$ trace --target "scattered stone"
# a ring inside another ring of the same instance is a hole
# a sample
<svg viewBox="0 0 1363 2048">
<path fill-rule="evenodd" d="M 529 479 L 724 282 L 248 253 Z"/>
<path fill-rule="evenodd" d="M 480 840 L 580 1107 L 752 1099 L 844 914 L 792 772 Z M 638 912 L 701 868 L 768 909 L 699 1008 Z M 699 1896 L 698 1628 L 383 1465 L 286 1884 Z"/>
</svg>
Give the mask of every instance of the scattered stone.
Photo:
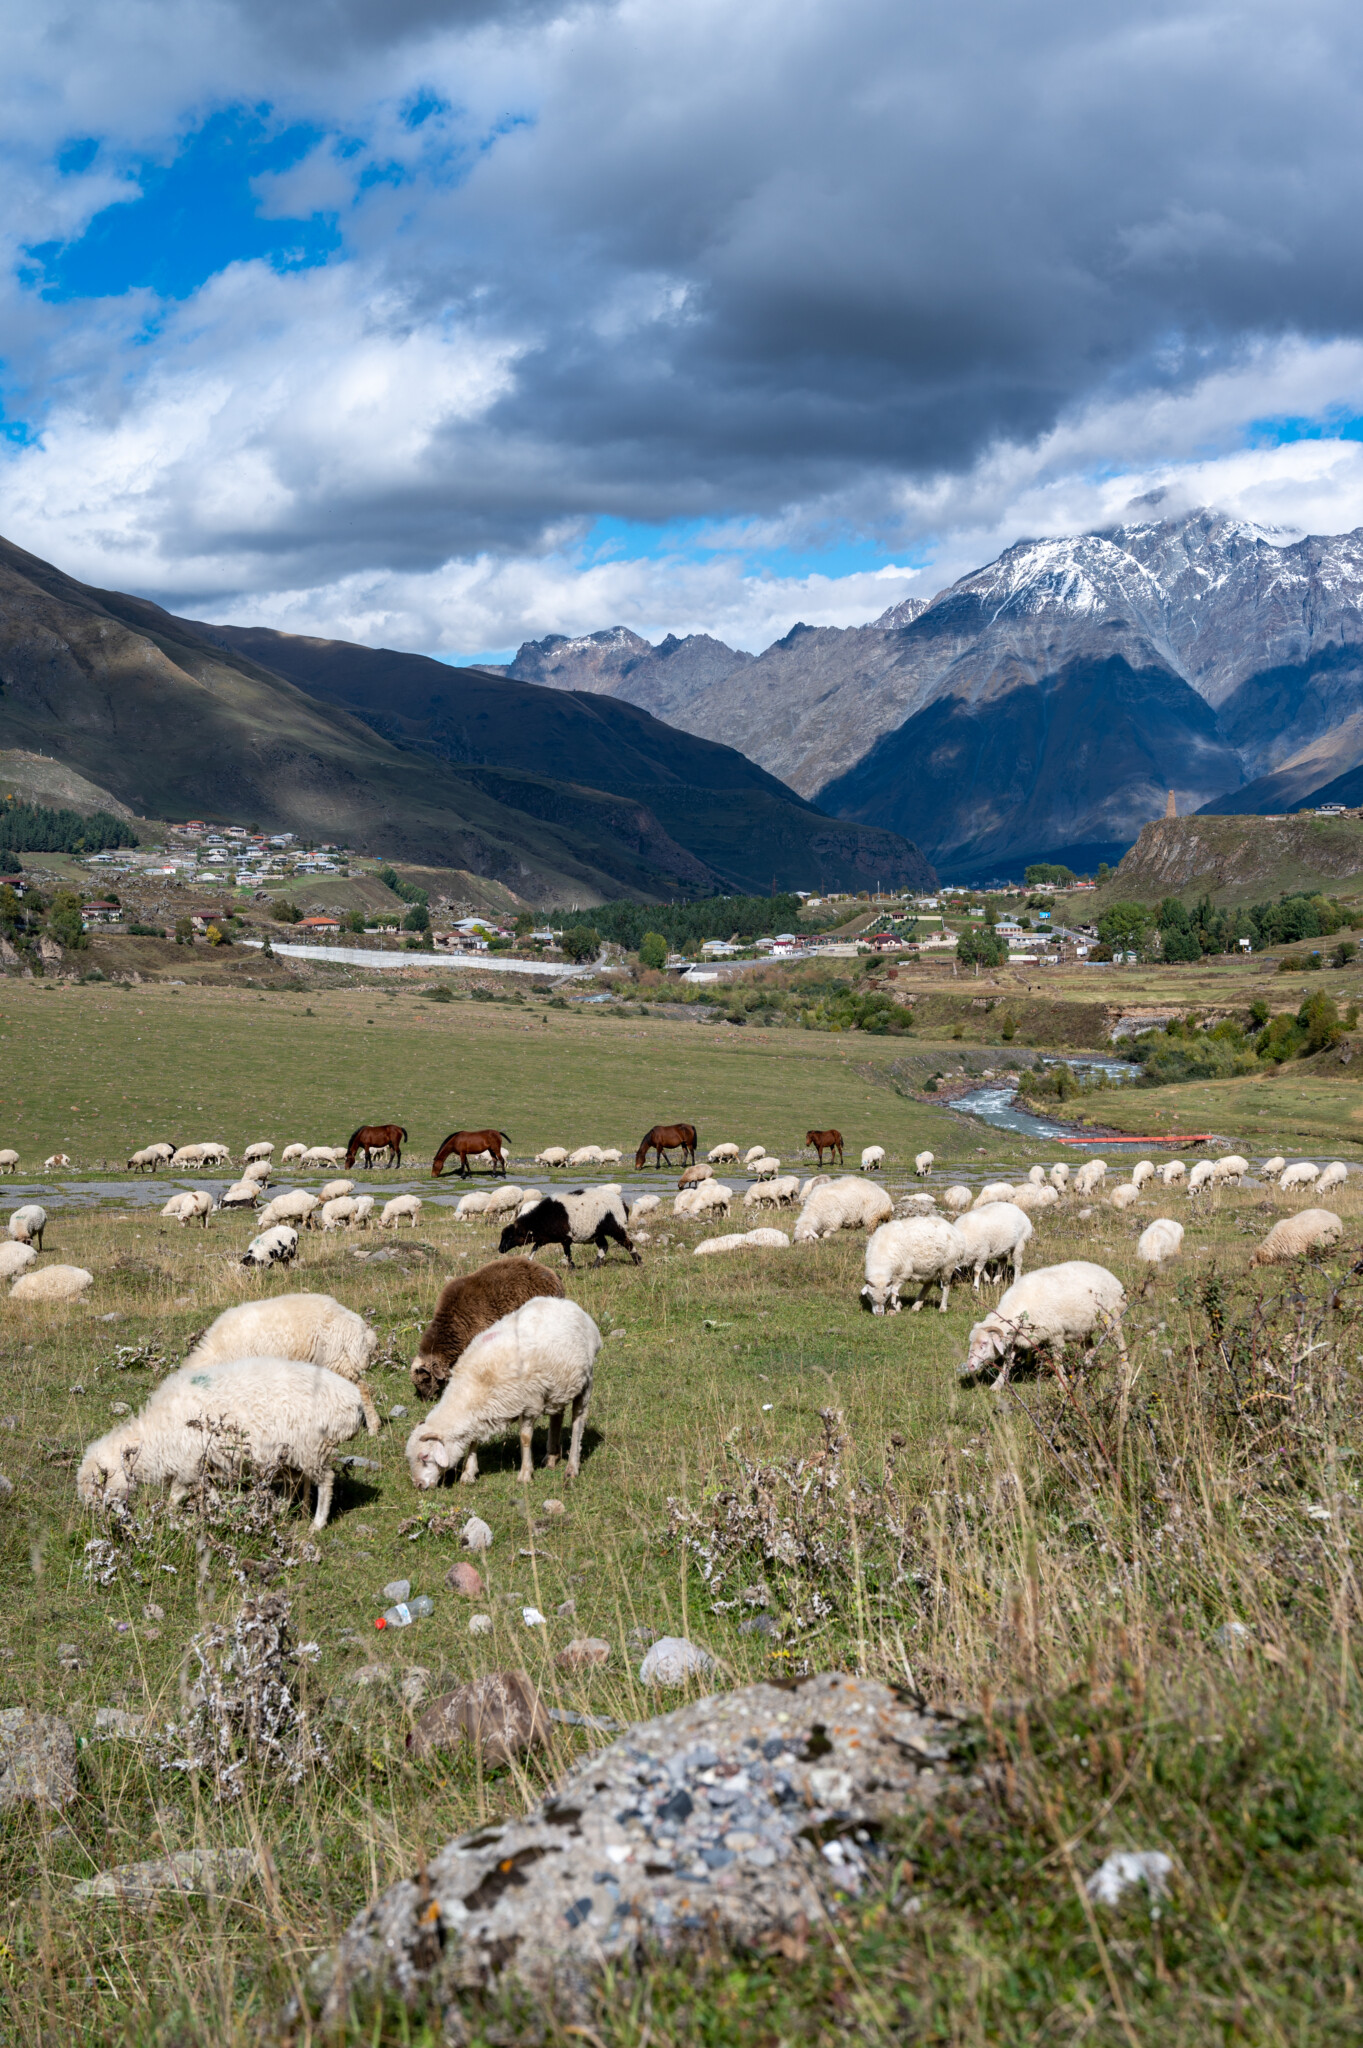
<svg viewBox="0 0 1363 2048">
<path fill-rule="evenodd" d="M 381 1597 L 386 1601 L 395 1604 L 408 1601 L 412 1585 L 408 1579 L 395 1579 L 384 1586 Z"/>
<path fill-rule="evenodd" d="M 390 1675 L 389 1666 L 375 1663 L 360 1667 L 350 1675 L 348 1682 L 353 1686 L 362 1690 L 386 1683 Z"/>
<path fill-rule="evenodd" d="M 611 1339 L 621 1338 L 626 1337 L 628 1333 L 626 1329 L 622 1327 L 618 1327 L 611 1330 L 608 1334 Z"/>
<path fill-rule="evenodd" d="M 519 1670 L 486 1675 L 435 1701 L 419 1719 L 408 1738 L 408 1751 L 418 1757 L 452 1747 L 465 1738 L 478 1747 L 484 1769 L 506 1763 L 534 1748 L 541 1747 L 549 1740 L 549 1721 L 535 1685 L 526 1672 Z"/>
<path fill-rule="evenodd" d="M 164 1621 L 165 1617 L 164 1609 L 157 1603 L 152 1600 L 144 1604 L 143 1615 L 145 1620 L 158 1623 Z"/>
<path fill-rule="evenodd" d="M 639 1674 L 641 1683 L 677 1686 L 684 1684 L 689 1677 L 702 1675 L 716 1669 L 715 1661 L 709 1653 L 683 1638 L 663 1637 L 655 1642 L 641 1663 Z"/>
<path fill-rule="evenodd" d="M 468 1518 L 460 1532 L 461 1540 L 465 1547 L 476 1552 L 485 1551 L 491 1548 L 493 1541 L 493 1533 L 489 1525 L 476 1516 Z"/>
<path fill-rule="evenodd" d="M 426 1667 L 412 1666 L 402 1677 L 399 1684 L 399 1692 L 404 1704 L 414 1710 L 426 1696 L 430 1689 L 432 1674 Z"/>
<path fill-rule="evenodd" d="M 1093 1212 L 1092 1207 L 1086 1207 L 1081 1209 L 1077 1213 L 1078 1220 L 1087 1220 L 1091 1219 Z"/>
<path fill-rule="evenodd" d="M 149 1716 L 131 1713 L 117 1707 L 102 1707 L 95 1710 L 94 1723 L 96 1734 L 111 1738 L 138 1739 L 148 1731 Z"/>
<path fill-rule="evenodd" d="M 657 1640 L 657 1632 L 644 1625 L 637 1625 L 628 1632 L 625 1638 L 626 1646 L 633 1648 L 646 1649 Z"/>
<path fill-rule="evenodd" d="M 466 1561 L 459 1561 L 452 1566 L 447 1574 L 445 1583 L 453 1590 L 470 1599 L 480 1598 L 483 1593 L 483 1581 L 476 1567 Z"/>
<path fill-rule="evenodd" d="M 575 1600 L 569 1597 L 557 1606 L 556 1613 L 561 1617 L 570 1617 L 575 1616 L 577 1609 Z"/>
<path fill-rule="evenodd" d="M 77 1797 L 75 1737 L 68 1723 L 59 1717 L 34 1713 L 21 1706 L 0 1711 L 0 1813 L 30 1804 L 55 1811 L 71 1803 Z"/>
<path fill-rule="evenodd" d="M 561 1500 L 549 1499 L 542 1504 L 541 1513 L 545 1515 L 558 1516 L 566 1514 L 566 1506 Z"/>
<path fill-rule="evenodd" d="M 492 1632 L 493 1626 L 492 1618 L 485 1613 L 479 1613 L 471 1617 L 468 1626 L 468 1633 L 475 1635 L 484 1635 Z"/>
<path fill-rule="evenodd" d="M 69 1671 L 79 1671 L 83 1667 L 78 1645 L 73 1643 L 61 1643 L 57 1646 L 60 1668 Z"/>
<path fill-rule="evenodd" d="M 565 1670 L 575 1670 L 603 1665 L 610 1659 L 611 1645 L 603 1639 L 587 1637 L 573 1640 L 557 1657 L 556 1661 L 559 1667 Z"/>
<path fill-rule="evenodd" d="M 337 1457 L 334 1461 L 337 1466 L 343 1466 L 352 1471 L 378 1471 L 382 1468 L 378 1460 L 355 1454 L 345 1454 Z M 372 1531 L 363 1532 L 357 1527 L 355 1534 L 366 1533 L 372 1535 Z"/>
<path fill-rule="evenodd" d="M 552 1708 L 548 1710 L 550 1720 L 564 1725 L 584 1727 L 594 1731 L 605 1732 L 619 1732 L 620 1724 L 606 1717 L 593 1716 L 566 1709 Z"/>
<path fill-rule="evenodd" d="M 398 1420 L 404 1417 L 408 1411 L 405 1404 L 396 1404 L 390 1407 L 389 1414 L 390 1419 L 394 1420 Z"/>
<path fill-rule="evenodd" d="M 764 1637 L 773 1637 L 779 1634 L 779 1626 L 774 1618 L 766 1614 L 760 1614 L 741 1623 L 738 1631 L 740 1635 L 760 1635 Z"/>
<path fill-rule="evenodd" d="M 1128 1891 L 1144 1882 L 1152 1900 L 1160 1900 L 1168 1895 L 1168 1880 L 1173 1871 L 1173 1863 L 1167 1855 L 1156 1851 L 1120 1851 L 1111 1853 L 1086 1882 L 1086 1892 L 1098 1903 L 1114 1907 Z"/>
<path fill-rule="evenodd" d="M 101 1315 L 96 1319 L 102 1323 L 109 1324 L 120 1322 L 125 1319 L 123 1312 L 113 1311 Z"/>
<path fill-rule="evenodd" d="M 538 1609 L 532 1606 L 523 1606 L 522 1611 L 522 1621 L 527 1628 L 546 1627 L 547 1623 L 546 1619 Z"/>
<path fill-rule="evenodd" d="M 189 1850 L 99 1873 L 95 1878 L 76 1883 L 72 1895 L 79 1900 L 115 1899 L 132 1903 L 154 1903 L 162 1893 L 212 1894 L 244 1883 L 259 1871 L 258 1854 L 250 1848 Z"/>
<path fill-rule="evenodd" d="M 14 1492 L 14 1484 L 7 1476 L 0 1474 L 0 1502 L 10 1499 Z"/>
<path fill-rule="evenodd" d="M 442 2009 L 452 2028 L 467 1991 L 511 1980 L 581 2016 L 603 1967 L 627 1967 L 642 1953 L 730 1947 L 765 1951 L 784 1940 L 803 1941 L 837 1898 L 860 1890 L 878 1855 L 872 1832 L 885 1822 L 983 1789 L 969 1762 L 974 1743 L 963 1714 L 919 1712 L 880 1683 L 834 1672 L 788 1687 L 760 1684 L 701 1701 L 627 1729 L 620 1739 L 584 1758 L 528 1813 L 448 1842 L 415 1878 L 394 1883 L 364 1910 L 313 1974 L 328 2022 L 343 2018 L 355 1993 Z"/>
<path fill-rule="evenodd" d="M 110 1409 L 110 1413 L 117 1416 L 125 1415 L 131 1412 L 129 1404 L 122 1402 L 116 1402 L 111 1404 Z"/>
</svg>

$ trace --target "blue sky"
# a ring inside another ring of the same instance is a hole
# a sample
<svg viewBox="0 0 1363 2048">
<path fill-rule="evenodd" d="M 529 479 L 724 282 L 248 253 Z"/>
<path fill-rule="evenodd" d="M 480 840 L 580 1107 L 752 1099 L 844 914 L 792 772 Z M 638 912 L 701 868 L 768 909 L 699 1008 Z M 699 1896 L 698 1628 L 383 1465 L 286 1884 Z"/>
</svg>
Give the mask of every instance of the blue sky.
<svg viewBox="0 0 1363 2048">
<path fill-rule="evenodd" d="M 1206 501 L 1281 531 L 1336 531 L 1363 521 L 1363 303 L 1353 251 L 1363 178 L 1357 141 L 1363 25 L 1351 9 L 1310 0 L 1291 15 L 1235 0 L 1236 34 L 1210 0 L 1130 10 L 984 0 L 971 23 L 918 0 L 846 0 L 836 9 L 650 0 L 559 9 L 549 0 L 330 0 L 278 9 L 260 0 L 83 0 L 79 40 L 61 40 L 40 11 L 14 16 L 0 98 L 9 208 L 2 292 L 5 532 L 94 582 L 136 589 L 180 609 L 463 655 L 504 655 L 524 638 L 625 623 L 649 636 L 700 629 L 752 648 L 805 621 L 857 624 L 911 591 L 926 595 L 1021 537 L 1111 523 L 1158 489 L 1170 511 Z"/>
</svg>

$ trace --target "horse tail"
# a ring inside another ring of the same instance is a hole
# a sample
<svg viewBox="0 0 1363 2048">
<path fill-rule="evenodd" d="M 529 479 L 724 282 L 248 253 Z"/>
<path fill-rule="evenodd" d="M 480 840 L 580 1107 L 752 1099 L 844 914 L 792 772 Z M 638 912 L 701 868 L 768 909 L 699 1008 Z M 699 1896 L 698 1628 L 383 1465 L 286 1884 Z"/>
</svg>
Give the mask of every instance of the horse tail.
<svg viewBox="0 0 1363 2048">
<path fill-rule="evenodd" d="M 509 1134 L 504 1131 L 500 1131 L 496 1134 L 508 1143 L 511 1142 Z"/>
</svg>

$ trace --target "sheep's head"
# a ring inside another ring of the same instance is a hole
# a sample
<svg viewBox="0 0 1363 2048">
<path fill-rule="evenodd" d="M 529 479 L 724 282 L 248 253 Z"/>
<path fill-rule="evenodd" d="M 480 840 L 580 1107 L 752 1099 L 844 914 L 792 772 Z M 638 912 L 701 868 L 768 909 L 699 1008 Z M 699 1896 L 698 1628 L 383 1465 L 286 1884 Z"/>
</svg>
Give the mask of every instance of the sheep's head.
<svg viewBox="0 0 1363 2048">
<path fill-rule="evenodd" d="M 98 1507 L 116 1500 L 125 1500 L 132 1489 L 140 1444 L 126 1428 L 111 1433 L 89 1447 L 79 1467 L 76 1481 L 78 1497 L 87 1506 Z"/>
<path fill-rule="evenodd" d="M 531 1242 L 533 1234 L 532 1227 L 528 1216 L 514 1220 L 505 1226 L 499 1240 L 499 1255 L 504 1255 Z"/>
<path fill-rule="evenodd" d="M 877 1316 L 898 1312 L 901 1306 L 895 1283 L 877 1283 L 867 1280 L 859 1291 L 863 1309 Z"/>
<path fill-rule="evenodd" d="M 414 1485 L 421 1491 L 430 1490 L 440 1485 L 447 1472 L 459 1460 L 439 1435 L 423 1424 L 413 1430 L 407 1442 L 406 1455 Z"/>
<path fill-rule="evenodd" d="M 972 1327 L 969 1338 L 967 1359 L 960 1371 L 961 1378 L 974 1377 L 1005 1357 L 1014 1333 L 995 1312 L 981 1322 Z"/>
</svg>

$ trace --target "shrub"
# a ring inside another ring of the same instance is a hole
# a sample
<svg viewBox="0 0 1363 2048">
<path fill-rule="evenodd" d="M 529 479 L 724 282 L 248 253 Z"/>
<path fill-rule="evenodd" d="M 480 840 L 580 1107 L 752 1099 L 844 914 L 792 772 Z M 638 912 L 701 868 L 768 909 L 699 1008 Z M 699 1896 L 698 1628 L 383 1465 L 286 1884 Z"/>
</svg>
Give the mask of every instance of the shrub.
<svg viewBox="0 0 1363 2048">
<path fill-rule="evenodd" d="M 1317 992 L 1304 1001 L 1297 1014 L 1297 1023 L 1304 1035 L 1303 1056 L 1326 1049 L 1338 1043 L 1343 1034 L 1344 1027 L 1334 1001 L 1323 992 Z"/>
<path fill-rule="evenodd" d="M 408 932 L 423 933 L 430 929 L 430 919 L 426 901 L 413 903 L 403 920 L 403 929 Z"/>
<path fill-rule="evenodd" d="M 1076 880 L 1074 872 L 1064 864 L 1034 863 L 1025 868 L 1024 880 L 1028 888 L 1047 886 L 1055 887 L 1068 885 Z"/>
<path fill-rule="evenodd" d="M 77 950 L 87 947 L 89 940 L 82 918 L 79 898 L 70 891 L 60 891 L 55 895 L 48 917 L 48 928 L 51 934 L 64 949 Z"/>
<path fill-rule="evenodd" d="M 22 872 L 22 864 L 15 853 L 8 848 L 0 848 L 0 874 L 17 874 Z"/>
<path fill-rule="evenodd" d="M 1332 965 L 1336 968 L 1343 968 L 1355 959 L 1359 950 L 1356 942 L 1350 940 L 1341 941 L 1332 949 L 1330 957 Z"/>
<path fill-rule="evenodd" d="M 665 967 L 668 953 L 668 944 L 663 935 L 655 931 L 650 931 L 645 933 L 639 945 L 638 954 L 640 966 L 647 969 L 659 970 Z"/>
<path fill-rule="evenodd" d="M 287 924 L 295 924 L 301 921 L 302 913 L 296 904 L 286 899 L 276 903 L 273 907 L 272 915 L 275 920 Z"/>
<path fill-rule="evenodd" d="M 1007 942 L 989 925 L 982 928 L 969 927 L 960 934 L 957 947 L 957 961 L 966 966 L 976 965 L 992 968 L 1006 964 L 1008 956 Z"/>
<path fill-rule="evenodd" d="M 174 938 L 177 945 L 192 945 L 194 941 L 194 930 L 191 918 L 187 915 L 183 915 L 176 919 L 174 931 Z"/>
<path fill-rule="evenodd" d="M 600 936 L 594 927 L 579 923 L 564 930 L 560 937 L 560 947 L 569 959 L 580 964 L 595 960 L 600 948 Z"/>
</svg>

